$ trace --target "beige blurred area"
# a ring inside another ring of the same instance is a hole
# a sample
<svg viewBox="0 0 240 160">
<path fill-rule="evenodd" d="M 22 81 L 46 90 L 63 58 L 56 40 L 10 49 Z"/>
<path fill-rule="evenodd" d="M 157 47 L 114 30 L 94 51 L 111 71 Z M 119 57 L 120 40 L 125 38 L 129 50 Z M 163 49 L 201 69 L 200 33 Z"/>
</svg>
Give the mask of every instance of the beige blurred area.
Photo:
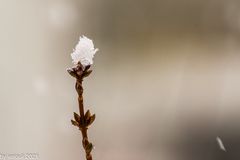
<svg viewBox="0 0 240 160">
<path fill-rule="evenodd" d="M 240 2 L 235 0 L 65 0 L 0 0 L 0 66 L 1 70 L 0 83 L 0 154 L 23 153 L 39 153 L 39 160 L 80 160 L 85 158 L 81 143 L 81 136 L 79 131 L 71 125 L 70 120 L 73 116 L 73 111 L 78 111 L 77 104 L 77 97 L 74 87 L 74 79 L 67 74 L 66 68 L 72 66 L 70 55 L 80 35 L 84 35 L 92 39 L 99 51 L 95 56 L 92 75 L 84 81 L 84 93 L 85 107 L 96 114 L 96 120 L 89 130 L 89 137 L 95 146 L 93 156 L 95 160 L 223 160 L 235 160 L 240 158 L 240 129 L 239 125 L 240 113 Z M 216 139 L 218 135 L 222 140 L 227 152 L 221 150 L 218 145 Z"/>
</svg>

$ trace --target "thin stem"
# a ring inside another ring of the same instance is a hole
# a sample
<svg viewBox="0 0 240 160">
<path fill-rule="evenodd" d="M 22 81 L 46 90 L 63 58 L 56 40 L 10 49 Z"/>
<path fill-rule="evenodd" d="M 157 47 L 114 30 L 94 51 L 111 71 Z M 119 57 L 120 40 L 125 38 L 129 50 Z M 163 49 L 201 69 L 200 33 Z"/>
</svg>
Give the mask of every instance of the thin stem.
<svg viewBox="0 0 240 160">
<path fill-rule="evenodd" d="M 76 81 L 75 88 L 78 94 L 79 111 L 80 115 L 74 112 L 74 120 L 71 120 L 71 121 L 73 125 L 78 127 L 81 131 L 82 137 L 82 144 L 86 154 L 86 160 L 92 160 L 92 157 L 91 152 L 93 148 L 93 147 L 92 143 L 89 142 L 87 132 L 88 126 L 90 126 L 93 122 L 95 119 L 95 114 L 91 115 L 90 111 L 88 110 L 85 114 L 84 110 L 83 97 L 83 88 L 82 86 L 83 78 L 89 76 L 92 71 L 93 70 L 89 70 L 90 66 L 87 66 L 83 67 L 80 62 L 78 65 L 68 69 L 68 73 L 75 78 L 76 78 Z"/>
<path fill-rule="evenodd" d="M 84 112 L 83 97 L 83 93 L 82 80 L 77 80 L 76 85 L 76 89 L 78 93 L 78 98 L 79 108 L 80 116 L 83 117 L 84 117 Z"/>
<path fill-rule="evenodd" d="M 76 89 L 78 93 L 78 99 L 79 107 L 80 117 L 80 121 L 85 121 L 84 114 L 83 96 L 83 90 L 82 83 L 82 79 L 77 79 L 76 84 Z M 82 143 L 84 150 L 85 148 L 86 158 L 88 160 L 92 160 L 91 149 L 89 151 L 88 147 L 90 143 L 88 140 L 87 129 L 89 128 L 85 127 L 81 127 L 80 129 L 82 134 Z"/>
</svg>

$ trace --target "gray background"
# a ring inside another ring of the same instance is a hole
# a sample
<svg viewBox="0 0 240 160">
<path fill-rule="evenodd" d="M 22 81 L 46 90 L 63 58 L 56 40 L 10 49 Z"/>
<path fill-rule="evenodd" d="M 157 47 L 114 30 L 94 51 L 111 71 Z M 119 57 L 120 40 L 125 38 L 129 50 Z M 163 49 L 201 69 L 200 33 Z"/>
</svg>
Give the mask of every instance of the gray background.
<svg viewBox="0 0 240 160">
<path fill-rule="evenodd" d="M 70 122 L 73 111 L 78 111 L 76 95 L 74 88 L 74 79 L 67 74 L 66 68 L 72 66 L 70 55 L 80 35 L 85 35 L 94 40 L 95 46 L 100 49 L 94 60 L 93 73 L 84 83 L 85 106 L 98 116 L 89 131 L 90 140 L 96 145 L 93 154 L 94 159 L 103 160 L 203 160 L 239 159 L 240 140 L 239 127 L 240 107 L 240 52 L 240 2 L 235 0 L 106 0 L 0 0 L 0 125 L 0 153 L 39 153 L 41 160 L 51 160 L 84 159 L 80 133 Z M 219 149 L 216 140 L 217 136 L 221 137 L 227 150 L 226 154 Z"/>
</svg>

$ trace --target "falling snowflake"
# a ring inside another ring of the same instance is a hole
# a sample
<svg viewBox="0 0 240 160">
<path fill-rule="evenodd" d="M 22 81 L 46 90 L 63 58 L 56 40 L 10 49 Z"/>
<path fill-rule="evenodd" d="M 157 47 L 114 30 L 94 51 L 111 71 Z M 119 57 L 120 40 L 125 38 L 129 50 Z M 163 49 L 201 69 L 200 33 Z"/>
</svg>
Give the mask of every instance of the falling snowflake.
<svg viewBox="0 0 240 160">
<path fill-rule="evenodd" d="M 226 152 L 225 146 L 224 145 L 220 137 L 217 137 L 216 139 L 220 149 Z"/>
</svg>

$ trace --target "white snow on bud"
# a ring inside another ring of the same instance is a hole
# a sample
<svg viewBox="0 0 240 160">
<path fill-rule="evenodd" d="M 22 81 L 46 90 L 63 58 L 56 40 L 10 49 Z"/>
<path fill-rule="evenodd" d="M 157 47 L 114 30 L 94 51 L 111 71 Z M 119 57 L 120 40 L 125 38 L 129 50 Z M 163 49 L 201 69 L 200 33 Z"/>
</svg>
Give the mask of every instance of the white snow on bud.
<svg viewBox="0 0 240 160">
<path fill-rule="evenodd" d="M 79 62 L 85 67 L 93 64 L 93 58 L 95 54 L 98 50 L 97 47 L 95 50 L 92 40 L 84 36 L 80 36 L 79 41 L 72 53 L 71 56 L 73 64 L 78 64 Z"/>
</svg>

